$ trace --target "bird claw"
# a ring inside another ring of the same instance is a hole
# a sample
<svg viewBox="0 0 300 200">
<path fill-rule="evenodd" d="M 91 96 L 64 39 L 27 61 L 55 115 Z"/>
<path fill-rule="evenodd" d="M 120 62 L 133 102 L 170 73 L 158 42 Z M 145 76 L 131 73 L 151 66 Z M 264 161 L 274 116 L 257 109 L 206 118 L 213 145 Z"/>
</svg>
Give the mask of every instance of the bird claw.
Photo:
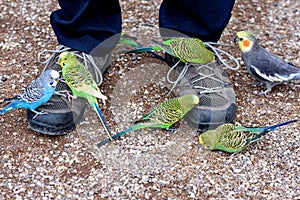
<svg viewBox="0 0 300 200">
<path fill-rule="evenodd" d="M 178 130 L 177 128 L 168 128 L 167 131 L 170 132 L 176 133 Z"/>
<path fill-rule="evenodd" d="M 106 99 L 102 99 L 103 104 L 106 105 Z"/>
<path fill-rule="evenodd" d="M 67 98 L 67 95 L 63 94 L 66 92 L 64 91 L 55 91 L 54 94 L 59 96 L 63 96 L 63 97 Z"/>
<path fill-rule="evenodd" d="M 35 110 L 30 110 L 33 111 L 35 114 L 32 119 L 36 119 L 38 116 L 39 115 L 44 115 L 49 113 L 44 111 L 39 112 Z"/>
<path fill-rule="evenodd" d="M 105 106 L 106 104 L 106 100 L 108 99 L 107 96 L 103 95 L 99 98 L 102 100 L 102 101 Z"/>
<path fill-rule="evenodd" d="M 76 99 L 77 97 L 72 95 L 69 90 L 63 90 L 61 91 L 55 91 L 55 94 L 61 96 L 62 96 L 68 99 L 69 102 L 71 102 L 71 99 Z M 65 93 L 67 94 L 64 94 Z"/>
<path fill-rule="evenodd" d="M 234 153 L 231 154 L 230 157 L 233 157 L 239 153 L 234 152 Z"/>
<path fill-rule="evenodd" d="M 54 105 L 54 103 L 48 102 L 47 102 L 42 105 L 49 105 L 47 106 Z"/>
<path fill-rule="evenodd" d="M 248 83 L 246 84 L 250 85 L 254 87 L 259 86 L 263 86 L 264 84 L 264 83 L 257 81 L 252 83 Z"/>
<path fill-rule="evenodd" d="M 269 97 L 271 97 L 267 94 L 271 91 L 268 90 L 264 90 L 266 91 L 256 93 L 259 95 L 266 95 L 264 96 L 268 98 Z"/>
<path fill-rule="evenodd" d="M 254 90 L 253 94 L 258 95 L 266 95 L 264 96 L 268 98 L 269 97 L 271 97 L 267 94 L 271 91 L 270 90 L 266 90 L 261 92 L 255 91 Z"/>
</svg>

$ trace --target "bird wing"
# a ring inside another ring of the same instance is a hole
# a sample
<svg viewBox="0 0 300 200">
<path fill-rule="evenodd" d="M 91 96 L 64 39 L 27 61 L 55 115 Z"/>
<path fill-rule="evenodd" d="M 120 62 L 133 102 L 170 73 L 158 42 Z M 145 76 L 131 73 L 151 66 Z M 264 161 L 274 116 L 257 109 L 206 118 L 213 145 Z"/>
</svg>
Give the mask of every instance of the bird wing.
<svg viewBox="0 0 300 200">
<path fill-rule="evenodd" d="M 25 102 L 35 102 L 42 98 L 44 94 L 45 86 L 40 83 L 40 79 L 38 78 L 29 85 L 25 88 L 26 89 L 14 98 L 13 97 L 14 101 L 19 101 L 21 100 Z"/>
<path fill-rule="evenodd" d="M 99 98 L 106 98 L 100 91 L 96 84 L 91 75 L 84 67 L 84 66 L 79 63 L 75 66 L 74 64 L 72 67 L 68 67 L 65 71 L 65 73 L 64 77 L 67 83 L 74 92 L 75 89 L 75 93 L 83 93 Z"/>
<path fill-rule="evenodd" d="M 262 81 L 277 82 L 282 82 L 290 80 L 290 78 L 286 76 L 275 73 L 274 72 L 266 73 L 266 71 L 263 71 L 254 65 L 251 65 L 250 68 L 252 74 L 256 77 L 260 77 L 260 79 L 264 80 Z"/>
<path fill-rule="evenodd" d="M 98 90 L 100 89 L 97 89 L 91 85 L 84 83 L 80 84 L 78 84 L 74 85 L 74 90 L 75 88 L 76 92 L 85 93 L 92 96 L 103 99 L 104 95 Z"/>
<path fill-rule="evenodd" d="M 142 120 L 135 121 L 135 124 L 143 125 L 149 127 L 164 128 L 168 128 L 175 123 L 180 119 L 182 115 L 182 111 L 178 109 L 171 109 L 173 108 L 163 106 L 164 104 L 163 102 L 163 104 L 155 108 L 141 119 Z"/>
<path fill-rule="evenodd" d="M 245 130 L 232 130 L 225 133 L 219 135 L 219 143 L 224 150 L 224 148 L 229 152 L 236 152 L 241 151 L 244 147 L 248 145 L 249 143 L 248 139 L 252 138 L 255 135 L 249 131 Z"/>
<path fill-rule="evenodd" d="M 13 102 L 26 101 L 26 99 L 22 99 L 22 97 L 20 94 L 16 96 L 11 98 L 7 98 L 2 101 L 5 102 L 9 102 L 9 103 Z"/>
<path fill-rule="evenodd" d="M 200 39 L 196 38 L 176 38 L 174 39 L 169 41 L 169 43 L 170 47 L 176 56 L 177 57 L 184 62 L 189 62 L 201 64 L 205 64 L 214 60 L 214 55 L 211 51 L 206 48 L 204 44 Z"/>
<path fill-rule="evenodd" d="M 262 48 L 260 48 L 257 52 L 253 53 L 251 60 L 251 62 L 248 62 L 248 66 L 250 73 L 251 73 L 259 80 L 273 82 L 282 82 L 291 80 L 295 78 L 300 75 L 300 68 L 292 64 L 285 61 L 279 57 L 269 52 Z"/>
</svg>

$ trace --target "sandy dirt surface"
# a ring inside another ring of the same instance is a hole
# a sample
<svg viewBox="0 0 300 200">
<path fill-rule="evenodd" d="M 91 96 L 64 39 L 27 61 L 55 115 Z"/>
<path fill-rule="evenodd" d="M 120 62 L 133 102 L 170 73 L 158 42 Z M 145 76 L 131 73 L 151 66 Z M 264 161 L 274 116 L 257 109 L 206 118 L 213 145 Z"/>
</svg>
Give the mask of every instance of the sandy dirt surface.
<svg viewBox="0 0 300 200">
<path fill-rule="evenodd" d="M 26 110 L 19 109 L 0 117 L 1 136 L 0 145 L 0 199 L 179 199 L 297 199 L 300 195 L 300 134 L 299 123 L 292 124 L 273 132 L 260 141 L 250 146 L 241 153 L 233 155 L 217 151 L 212 152 L 203 149 L 198 142 L 198 133 L 187 126 L 184 120 L 178 124 L 177 132 L 147 129 L 128 134 L 119 139 L 100 148 L 94 145 L 106 136 L 94 112 L 89 109 L 85 111 L 84 119 L 78 126 L 76 130 L 64 136 L 52 137 L 39 134 L 29 129 L 26 120 Z M 233 43 L 233 38 L 237 31 L 248 30 L 255 32 L 262 46 L 288 61 L 300 66 L 300 0 L 279 1 L 271 0 L 237 0 L 230 21 L 219 42 L 233 45 L 224 49 L 240 60 L 241 68 L 237 71 L 225 69 L 235 89 L 238 108 L 236 115 L 236 123 L 248 126 L 263 126 L 293 119 L 299 119 L 300 101 L 299 95 L 300 81 L 295 81 L 275 87 L 268 97 L 258 95 L 264 88 L 252 85 L 255 81 L 246 71 L 238 47 Z M 49 22 L 50 13 L 59 7 L 56 1 L 16 1 L 0 0 L 0 23 L 1 29 L 0 46 L 0 100 L 19 94 L 45 67 L 37 61 L 37 53 L 46 49 L 54 49 L 57 42 Z M 110 98 L 107 105 L 100 105 L 112 133 L 128 128 L 131 122 L 141 117 L 165 99 L 170 84 L 166 82 L 166 74 L 169 68 L 166 64 L 146 54 L 124 55 L 115 59 L 105 76 L 101 91 Z M 123 13 L 123 31 L 148 41 L 158 29 L 158 9 L 161 1 L 136 1 L 121 1 Z"/>
</svg>

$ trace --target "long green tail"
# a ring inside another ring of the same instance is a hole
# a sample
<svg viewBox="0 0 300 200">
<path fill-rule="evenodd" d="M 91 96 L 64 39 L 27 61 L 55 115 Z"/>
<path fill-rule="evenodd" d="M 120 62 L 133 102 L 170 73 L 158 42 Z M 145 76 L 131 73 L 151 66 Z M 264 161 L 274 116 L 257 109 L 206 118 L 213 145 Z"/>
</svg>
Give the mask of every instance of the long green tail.
<svg viewBox="0 0 300 200">
<path fill-rule="evenodd" d="M 151 51 L 156 50 L 164 50 L 158 46 L 144 47 L 134 41 L 135 38 L 133 37 L 131 37 L 123 33 L 122 34 L 119 40 L 119 43 L 126 44 L 136 48 L 136 49 L 126 52 L 127 53 L 141 53 L 146 52 L 163 61 L 167 61 L 163 57 Z"/>
<path fill-rule="evenodd" d="M 119 43 L 126 44 L 127 44 L 133 47 L 139 48 L 143 47 L 142 46 L 138 44 L 134 41 L 136 38 L 128 36 L 128 35 L 122 33 L 122 34 L 119 40 Z"/>
<path fill-rule="evenodd" d="M 152 46 L 148 47 L 140 47 L 134 50 L 129 51 L 128 53 L 137 53 L 148 52 L 152 52 L 154 50 L 163 50 L 163 49 L 157 46 Z"/>
<path fill-rule="evenodd" d="M 115 139 L 127 133 L 138 129 L 136 125 L 135 127 L 134 125 L 132 126 L 127 129 L 116 134 L 112 136 L 112 139 Z M 110 138 L 107 138 L 105 139 L 96 145 L 99 147 L 106 144 L 107 143 L 111 141 Z"/>
</svg>

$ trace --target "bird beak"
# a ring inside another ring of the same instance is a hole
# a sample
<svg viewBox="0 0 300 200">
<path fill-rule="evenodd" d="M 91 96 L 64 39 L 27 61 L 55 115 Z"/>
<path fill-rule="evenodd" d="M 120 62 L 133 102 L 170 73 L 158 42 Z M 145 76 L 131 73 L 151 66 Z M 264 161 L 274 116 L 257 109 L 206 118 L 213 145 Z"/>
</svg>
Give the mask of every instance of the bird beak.
<svg viewBox="0 0 300 200">
<path fill-rule="evenodd" d="M 60 57 L 57 59 L 57 63 L 59 66 L 62 60 Z"/>
<path fill-rule="evenodd" d="M 234 38 L 234 42 L 237 44 L 239 39 L 238 38 L 236 35 Z"/>
</svg>

